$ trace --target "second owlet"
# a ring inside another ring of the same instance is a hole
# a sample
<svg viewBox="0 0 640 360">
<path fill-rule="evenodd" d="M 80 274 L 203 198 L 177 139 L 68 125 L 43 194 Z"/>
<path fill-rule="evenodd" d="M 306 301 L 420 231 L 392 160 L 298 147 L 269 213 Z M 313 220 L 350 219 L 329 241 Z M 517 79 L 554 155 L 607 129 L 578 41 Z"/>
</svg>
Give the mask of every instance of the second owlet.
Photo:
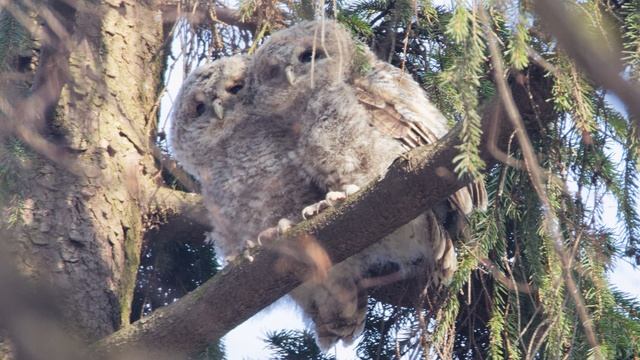
<svg viewBox="0 0 640 360">
<path fill-rule="evenodd" d="M 289 132 L 259 116 L 249 115 L 241 96 L 245 81 L 245 74 L 248 58 L 240 54 L 200 66 L 186 78 L 178 95 L 174 107 L 169 139 L 176 158 L 184 168 L 200 182 L 204 201 L 211 218 L 213 230 L 211 236 L 219 253 L 227 258 L 237 256 L 244 248 L 248 240 L 255 241 L 261 231 L 276 225 L 280 218 L 298 220 L 301 208 L 320 199 L 321 194 L 307 179 L 297 162 L 292 159 L 295 142 Z"/>
<path fill-rule="evenodd" d="M 423 144 L 433 143 L 448 132 L 447 120 L 430 102 L 422 88 L 399 69 L 378 59 L 364 46 L 355 42 L 348 31 L 332 20 L 303 22 L 274 34 L 258 50 L 249 65 L 246 95 L 253 100 L 253 111 L 289 128 L 295 138 L 295 153 L 309 180 L 327 192 L 343 191 L 364 186 L 384 174 L 392 161 L 408 150 Z M 486 194 L 483 184 L 478 182 L 460 190 L 443 203 L 433 205 L 430 210 L 363 252 L 334 267 L 328 280 L 323 284 L 304 284 L 291 294 L 314 322 L 319 345 L 325 349 L 340 339 L 349 342 L 359 335 L 363 327 L 368 278 L 383 277 L 393 274 L 403 279 L 428 275 L 427 285 L 434 288 L 450 280 L 456 267 L 453 239 L 459 236 L 466 217 L 475 207 L 485 207 Z M 304 210 L 311 214 L 318 210 L 312 207 Z"/>
</svg>

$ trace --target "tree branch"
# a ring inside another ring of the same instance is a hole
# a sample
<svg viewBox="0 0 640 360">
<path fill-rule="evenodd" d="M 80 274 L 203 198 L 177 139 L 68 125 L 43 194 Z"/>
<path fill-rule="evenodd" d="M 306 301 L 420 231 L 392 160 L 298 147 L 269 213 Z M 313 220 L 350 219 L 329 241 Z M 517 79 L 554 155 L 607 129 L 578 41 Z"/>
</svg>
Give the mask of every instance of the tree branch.
<svg viewBox="0 0 640 360">
<path fill-rule="evenodd" d="M 194 193 L 200 192 L 200 187 L 198 182 L 192 179 L 192 177 L 178 165 L 177 161 L 171 158 L 163 152 L 156 144 L 151 146 L 152 156 L 158 161 L 163 169 L 167 171 L 188 191 Z"/>
<path fill-rule="evenodd" d="M 507 115 L 514 129 L 522 151 L 526 168 L 532 185 L 542 205 L 541 210 L 545 219 L 545 226 L 547 233 L 553 240 L 554 248 L 560 259 L 563 269 L 563 276 L 571 297 L 574 301 L 587 338 L 593 350 L 595 359 L 602 359 L 602 355 L 599 349 L 599 343 L 593 327 L 593 322 L 586 308 L 584 300 L 573 277 L 570 258 L 565 250 L 565 241 L 559 226 L 560 222 L 545 188 L 543 169 L 539 163 L 533 146 L 526 132 L 524 123 L 519 113 L 511 92 L 508 87 L 505 78 L 496 75 L 496 82 L 499 94 L 505 107 Z M 491 29 L 491 23 L 486 10 L 481 8 L 480 17 L 483 23 L 493 66 L 497 74 L 504 74 L 504 68 L 500 50 L 498 46 L 498 39 Z"/>
<path fill-rule="evenodd" d="M 150 208 L 155 208 L 161 212 L 170 215 L 177 215 L 191 220 L 202 226 L 210 227 L 210 223 L 207 210 L 203 204 L 201 194 L 189 193 L 162 186 L 156 189 L 149 197 Z"/>
<path fill-rule="evenodd" d="M 416 217 L 431 205 L 443 201 L 456 191 L 469 183 L 470 179 L 459 179 L 453 172 L 453 159 L 457 154 L 456 146 L 460 144 L 458 126 L 437 143 L 415 149 L 394 162 L 385 176 L 364 189 L 340 207 L 328 211 L 311 220 L 298 225 L 273 247 L 258 251 L 253 262 L 243 261 L 227 267 L 212 279 L 171 305 L 157 310 L 149 316 L 113 334 L 93 346 L 100 353 L 117 354 L 135 348 L 139 351 L 169 351 L 183 355 L 199 353 L 209 344 L 292 290 L 304 280 L 301 274 L 310 272 L 309 268 L 290 259 L 284 262 L 282 253 L 272 249 L 291 249 L 316 239 L 335 264 L 367 247 Z M 532 85 L 526 74 L 518 74 L 511 83 L 518 108 L 527 121 L 534 115 L 539 122 L 540 111 L 554 111 L 544 102 L 550 96 L 546 91 L 552 87 Z M 510 133 L 505 113 L 501 104 L 495 99 L 484 111 L 483 123 L 485 131 L 481 154 L 488 164 L 495 163 L 489 151 L 488 143 L 506 144 Z M 535 78 L 545 82 L 543 71 L 538 68 Z M 289 271 L 280 271 L 285 263 Z M 546 120 L 554 117 L 545 115 Z"/>
</svg>

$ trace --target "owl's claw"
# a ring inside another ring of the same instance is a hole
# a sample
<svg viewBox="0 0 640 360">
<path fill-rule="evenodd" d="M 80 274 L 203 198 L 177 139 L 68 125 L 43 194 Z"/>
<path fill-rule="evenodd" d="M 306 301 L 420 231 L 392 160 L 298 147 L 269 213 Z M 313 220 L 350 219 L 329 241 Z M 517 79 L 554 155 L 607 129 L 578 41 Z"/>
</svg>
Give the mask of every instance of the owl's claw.
<svg viewBox="0 0 640 360">
<path fill-rule="evenodd" d="M 327 200 L 322 200 L 318 202 L 305 207 L 302 211 L 302 217 L 306 220 L 314 217 L 323 211 L 327 208 L 331 206 Z"/>
<path fill-rule="evenodd" d="M 326 194 L 325 199 L 329 206 L 334 206 L 338 203 L 344 201 L 348 195 L 344 192 L 340 191 L 331 191 Z"/>
<path fill-rule="evenodd" d="M 244 247 L 241 252 L 242 257 L 246 259 L 250 262 L 253 262 L 254 258 L 252 255 L 260 244 L 255 242 L 251 240 L 246 240 L 244 243 Z"/>
<path fill-rule="evenodd" d="M 259 237 L 257 243 L 251 240 L 246 240 L 245 243 L 245 248 L 250 249 L 254 248 L 260 245 L 260 240 Z"/>
<path fill-rule="evenodd" d="M 294 223 L 285 218 L 281 218 L 275 227 L 271 227 L 261 232 L 260 233 L 255 241 L 251 240 L 245 240 L 243 248 L 239 252 L 231 254 L 225 257 L 225 261 L 228 263 L 232 263 L 240 258 L 244 258 L 251 262 L 254 260 L 254 255 L 258 248 L 265 243 L 275 240 L 291 228 L 293 227 Z"/>
<path fill-rule="evenodd" d="M 264 243 L 273 241 L 280 237 L 287 231 L 293 227 L 294 223 L 286 218 L 283 218 L 278 221 L 278 223 L 275 227 L 271 227 L 264 230 L 258 235 L 257 242 L 260 247 Z"/>
<path fill-rule="evenodd" d="M 254 258 L 249 252 L 248 249 L 243 252 L 243 257 L 249 261 L 249 262 L 253 262 Z"/>
<path fill-rule="evenodd" d="M 343 191 L 331 191 L 326 194 L 325 199 L 311 205 L 305 207 L 302 211 L 302 215 L 305 220 L 309 219 L 317 215 L 329 207 L 333 207 L 339 203 L 344 201 L 348 197 L 356 193 L 360 188 L 356 185 L 353 184 L 343 185 Z"/>
</svg>

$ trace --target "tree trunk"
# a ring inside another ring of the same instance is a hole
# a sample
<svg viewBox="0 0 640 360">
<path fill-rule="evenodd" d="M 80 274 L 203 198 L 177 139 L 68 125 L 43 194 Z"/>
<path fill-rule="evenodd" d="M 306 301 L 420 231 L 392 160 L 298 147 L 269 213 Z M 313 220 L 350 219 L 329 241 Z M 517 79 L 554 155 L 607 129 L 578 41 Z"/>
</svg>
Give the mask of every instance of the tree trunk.
<svg viewBox="0 0 640 360">
<path fill-rule="evenodd" d="M 5 214 L 16 214 L 5 223 L 11 235 L 3 239 L 21 275 L 53 288 L 60 301 L 64 328 L 84 341 L 94 341 L 113 332 L 129 322 L 130 309 L 143 235 L 151 220 L 171 210 L 157 204 L 167 205 L 175 194 L 181 200 L 196 201 L 189 196 L 161 187 L 160 169 L 152 156 L 155 136 L 157 101 L 162 82 L 165 36 L 162 15 L 154 1 L 108 0 L 104 2 L 50 2 L 36 11 L 43 21 L 42 44 L 30 99 L 42 103 L 48 99 L 35 98 L 40 88 L 52 89 L 51 106 L 44 106 L 40 126 L 32 119 L 14 118 L 13 130 L 27 124 L 27 131 L 15 132 L 30 154 L 18 162 L 19 186 L 3 205 Z M 40 141 L 54 146 L 58 153 L 32 151 Z M 14 141 L 6 137 L 4 154 L 11 151 L 6 149 Z M 37 138 L 26 136 L 31 129 Z M 60 81 L 50 80 L 56 73 Z M 69 7 L 69 3 L 77 4 L 76 9 Z"/>
</svg>

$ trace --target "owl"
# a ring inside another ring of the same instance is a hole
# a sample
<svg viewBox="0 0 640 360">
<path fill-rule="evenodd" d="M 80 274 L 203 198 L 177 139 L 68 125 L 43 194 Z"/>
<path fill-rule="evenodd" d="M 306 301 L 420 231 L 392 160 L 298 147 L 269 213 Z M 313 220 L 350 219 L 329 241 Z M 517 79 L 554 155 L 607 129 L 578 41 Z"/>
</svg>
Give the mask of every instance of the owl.
<svg viewBox="0 0 640 360">
<path fill-rule="evenodd" d="M 287 129 L 277 126 L 281 121 L 266 119 L 246 112 L 250 105 L 244 102 L 243 93 L 248 57 L 243 54 L 214 61 L 197 68 L 185 80 L 175 102 L 169 140 L 175 156 L 184 169 L 191 173 L 201 184 L 203 198 L 211 219 L 213 230 L 210 236 L 220 254 L 228 258 L 234 258 L 242 252 L 248 243 L 256 241 L 261 232 L 278 225 L 279 220 L 283 218 L 300 221 L 300 208 L 321 199 L 322 193 L 311 182 L 295 160 L 295 140 Z"/>
<path fill-rule="evenodd" d="M 348 31 L 334 21 L 319 20 L 303 22 L 276 33 L 259 48 L 249 64 L 246 94 L 253 102 L 252 113 L 281 122 L 295 140 L 295 157 L 309 180 L 327 193 L 328 198 L 303 209 L 304 215 L 312 215 L 322 209 L 338 193 L 344 196 L 382 176 L 393 161 L 407 151 L 423 144 L 433 143 L 448 132 L 447 120 L 431 103 L 423 90 L 411 77 L 392 65 L 379 60 L 365 46 L 354 41 Z M 314 323 L 318 344 L 325 349 L 340 340 L 348 343 L 354 340 L 363 329 L 367 290 L 392 279 L 400 280 L 430 276 L 425 280 L 427 288 L 437 288 L 450 280 L 456 267 L 453 239 L 459 236 L 467 215 L 476 207 L 484 207 L 486 194 L 482 183 L 478 182 L 457 192 L 447 201 L 433 205 L 431 209 L 364 251 L 333 267 L 325 283 L 305 283 L 291 294 Z"/>
</svg>

